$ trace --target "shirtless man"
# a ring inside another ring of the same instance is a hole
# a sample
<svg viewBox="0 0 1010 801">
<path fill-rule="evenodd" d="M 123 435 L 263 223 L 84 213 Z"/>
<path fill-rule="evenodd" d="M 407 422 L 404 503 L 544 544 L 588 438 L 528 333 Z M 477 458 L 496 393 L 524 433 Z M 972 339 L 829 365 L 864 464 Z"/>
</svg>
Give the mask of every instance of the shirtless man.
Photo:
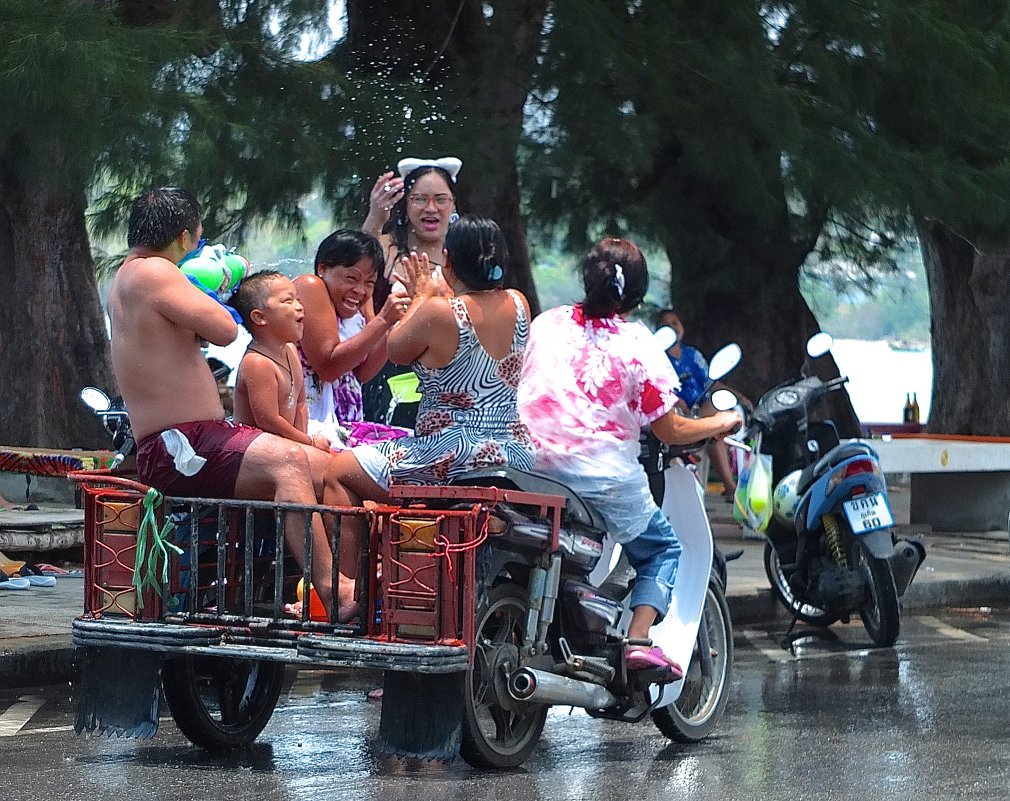
<svg viewBox="0 0 1010 801">
<path fill-rule="evenodd" d="M 134 202 L 129 219 L 128 244 L 130 249 L 111 286 L 108 303 L 112 332 L 111 350 L 114 371 L 129 412 L 138 447 L 137 466 L 141 480 L 166 493 L 179 496 L 232 498 L 310 504 L 329 501 L 335 481 L 328 473 L 329 459 L 324 451 L 248 427 L 226 422 L 216 382 L 200 348 L 202 340 L 224 347 L 235 339 L 239 330 L 228 309 L 193 285 L 176 264 L 198 245 L 203 232 L 200 205 L 189 192 L 175 187 L 147 191 Z M 332 556 L 324 534 L 313 537 L 312 581 L 332 618 Z M 300 563 L 304 558 L 304 515 L 289 512 L 285 526 L 287 543 Z M 354 610 L 341 604 L 341 620 L 350 617 Z"/>
</svg>

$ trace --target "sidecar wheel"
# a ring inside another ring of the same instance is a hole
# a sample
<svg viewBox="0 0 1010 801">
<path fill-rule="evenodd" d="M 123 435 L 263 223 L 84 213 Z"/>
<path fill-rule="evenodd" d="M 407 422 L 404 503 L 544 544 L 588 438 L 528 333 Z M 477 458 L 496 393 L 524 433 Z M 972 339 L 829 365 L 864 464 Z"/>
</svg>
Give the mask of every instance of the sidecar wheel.
<svg viewBox="0 0 1010 801">
<path fill-rule="evenodd" d="M 506 676 L 520 665 L 520 652 L 528 609 L 527 592 L 514 585 L 503 585 L 492 590 L 478 606 L 475 633 L 476 650 L 472 668 L 466 673 L 464 713 L 460 754 L 471 766 L 482 768 L 512 768 L 523 763 L 537 744 L 546 720 L 548 706 L 514 703 L 507 695 Z"/>
<path fill-rule="evenodd" d="M 704 626 L 707 638 L 699 631 L 691 661 L 686 671 L 680 694 L 675 702 L 651 713 L 654 723 L 665 736 L 682 743 L 697 742 L 709 736 L 718 723 L 728 702 L 734 653 L 732 627 L 729 609 L 722 588 L 710 581 L 700 626 Z M 704 665 L 700 651 L 706 641 L 712 657 L 709 665 Z"/>
<path fill-rule="evenodd" d="M 285 664 L 280 662 L 214 657 L 182 656 L 165 661 L 162 673 L 164 693 L 176 725 L 191 742 L 211 752 L 220 752 L 243 747 L 253 742 L 267 724 L 277 703 L 284 682 Z"/>
<path fill-rule="evenodd" d="M 770 582 L 773 593 L 779 601 L 789 612 L 805 623 L 817 627 L 826 627 L 839 620 L 839 615 L 824 610 L 818 607 L 802 602 L 796 598 L 786 576 L 781 567 L 777 553 L 769 541 L 765 543 L 764 564 L 766 574 Z"/>
</svg>

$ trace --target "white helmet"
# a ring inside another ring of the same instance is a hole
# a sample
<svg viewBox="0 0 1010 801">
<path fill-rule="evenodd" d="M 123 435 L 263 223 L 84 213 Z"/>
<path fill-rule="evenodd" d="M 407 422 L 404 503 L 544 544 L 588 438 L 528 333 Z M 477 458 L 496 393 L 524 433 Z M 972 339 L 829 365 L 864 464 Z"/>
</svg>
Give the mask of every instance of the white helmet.
<svg viewBox="0 0 1010 801">
<path fill-rule="evenodd" d="M 773 514 L 781 524 L 791 527 L 794 523 L 796 511 L 800 501 L 797 491 L 801 470 L 796 470 L 783 477 L 776 487 L 773 494 Z"/>
</svg>

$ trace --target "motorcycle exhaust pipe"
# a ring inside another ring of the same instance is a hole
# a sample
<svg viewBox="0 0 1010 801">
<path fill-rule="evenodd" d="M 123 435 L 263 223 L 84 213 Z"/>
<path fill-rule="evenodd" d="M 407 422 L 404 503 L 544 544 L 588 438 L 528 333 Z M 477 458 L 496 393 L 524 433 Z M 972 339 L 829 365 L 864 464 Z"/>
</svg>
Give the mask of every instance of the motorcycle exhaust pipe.
<svg viewBox="0 0 1010 801">
<path fill-rule="evenodd" d="M 603 709 L 618 704 L 617 698 L 602 686 L 527 667 L 523 667 L 515 671 L 509 679 L 508 690 L 513 699 L 519 702 L 571 706 L 589 709 Z"/>
<path fill-rule="evenodd" d="M 902 596 L 912 581 L 919 567 L 925 558 L 925 548 L 922 543 L 912 540 L 902 539 L 895 544 L 893 553 L 888 559 L 898 596 Z"/>
</svg>

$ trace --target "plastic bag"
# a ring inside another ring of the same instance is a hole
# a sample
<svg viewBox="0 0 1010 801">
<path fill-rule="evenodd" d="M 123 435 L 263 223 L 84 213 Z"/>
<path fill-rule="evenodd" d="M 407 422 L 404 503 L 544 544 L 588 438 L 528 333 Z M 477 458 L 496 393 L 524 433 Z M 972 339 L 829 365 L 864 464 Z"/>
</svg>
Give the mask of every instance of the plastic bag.
<svg viewBox="0 0 1010 801">
<path fill-rule="evenodd" d="M 772 513 L 772 458 L 770 454 L 754 453 L 751 459 L 744 508 L 746 523 L 753 531 L 762 532 L 767 529 Z"/>
</svg>

